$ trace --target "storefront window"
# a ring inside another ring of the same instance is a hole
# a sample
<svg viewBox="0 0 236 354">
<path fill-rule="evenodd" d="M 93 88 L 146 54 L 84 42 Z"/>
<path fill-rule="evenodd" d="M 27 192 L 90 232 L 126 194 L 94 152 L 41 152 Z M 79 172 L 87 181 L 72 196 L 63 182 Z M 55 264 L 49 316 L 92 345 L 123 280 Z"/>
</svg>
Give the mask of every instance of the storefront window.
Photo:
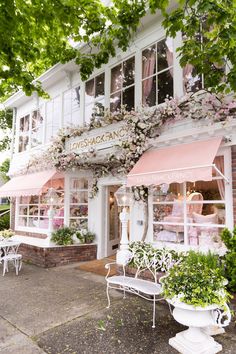
<svg viewBox="0 0 236 354">
<path fill-rule="evenodd" d="M 64 179 L 54 179 L 47 183 L 44 188 L 44 192 L 39 196 L 34 196 L 20 197 L 19 203 L 18 216 L 18 227 L 24 227 L 43 229 L 46 231 L 48 228 L 48 211 L 50 207 L 46 198 L 46 194 L 49 188 L 51 187 L 55 188 L 58 198 L 57 204 L 53 206 L 55 214 L 53 220 L 53 228 L 58 229 L 64 225 Z"/>
<path fill-rule="evenodd" d="M 132 57 L 127 60 L 116 66 L 111 69 L 111 79 L 110 94 L 111 92 L 110 99 L 110 111 L 113 112 L 118 111 L 123 105 L 127 111 L 131 111 L 134 107 L 134 100 L 135 78 L 135 59 L 136 58 Z"/>
<path fill-rule="evenodd" d="M 170 242 L 175 243 L 180 243 L 198 246 L 219 247 L 221 243 L 220 236 L 220 232 L 225 226 L 225 188 L 224 181 L 221 177 L 214 175 L 212 181 L 205 182 L 199 181 L 192 183 L 188 182 L 183 184 L 174 183 L 167 185 L 156 186 L 153 190 L 153 231 L 154 241 Z M 219 160 L 221 163 L 220 171 L 224 172 L 223 157 L 217 157 L 214 162 L 219 166 Z"/>
<path fill-rule="evenodd" d="M 71 178 L 70 181 L 70 208 L 69 219 L 70 217 L 69 223 L 70 227 L 75 227 L 73 228 L 80 229 L 87 228 L 88 226 L 88 183 L 87 179 L 83 178 Z"/>
<path fill-rule="evenodd" d="M 85 83 L 85 120 L 88 124 L 91 118 L 95 118 L 98 119 L 104 116 L 104 108 L 105 86 L 105 74 L 103 73 L 90 80 Z"/>
<path fill-rule="evenodd" d="M 166 38 L 145 49 L 142 53 L 142 101 L 143 105 L 151 107 L 164 102 L 166 97 L 169 96 L 173 97 L 173 42 L 171 38 Z"/>
</svg>

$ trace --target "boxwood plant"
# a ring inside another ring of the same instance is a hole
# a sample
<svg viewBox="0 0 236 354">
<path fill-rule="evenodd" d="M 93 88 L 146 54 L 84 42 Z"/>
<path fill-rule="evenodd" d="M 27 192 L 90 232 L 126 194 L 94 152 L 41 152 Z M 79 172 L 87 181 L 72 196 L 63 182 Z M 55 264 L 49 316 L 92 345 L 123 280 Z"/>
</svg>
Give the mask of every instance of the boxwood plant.
<svg viewBox="0 0 236 354">
<path fill-rule="evenodd" d="M 169 274 L 167 277 L 162 279 L 164 297 L 172 300 L 172 302 L 178 303 L 182 302 L 195 307 L 204 307 L 215 304 L 221 307 L 229 300 L 230 296 L 228 292 L 226 291 L 225 286 L 227 282 L 223 275 L 224 271 L 218 256 L 211 253 L 205 254 L 199 252 L 189 251 L 187 256 L 183 258 L 181 262 L 175 265 L 169 270 Z"/>
<path fill-rule="evenodd" d="M 58 245 L 69 245 L 73 244 L 73 235 L 75 232 L 75 230 L 71 228 L 67 227 L 62 227 L 52 233 L 52 235 L 51 240 L 57 244 Z"/>
</svg>

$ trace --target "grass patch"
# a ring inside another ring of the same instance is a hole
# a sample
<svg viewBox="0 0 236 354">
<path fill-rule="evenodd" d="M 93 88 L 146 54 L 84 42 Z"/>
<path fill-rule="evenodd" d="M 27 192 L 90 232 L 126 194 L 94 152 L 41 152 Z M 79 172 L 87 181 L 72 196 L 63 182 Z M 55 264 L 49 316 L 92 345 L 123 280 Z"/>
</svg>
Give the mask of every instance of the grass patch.
<svg viewBox="0 0 236 354">
<path fill-rule="evenodd" d="M 0 212 L 3 211 L 9 210 L 10 208 L 10 204 L 2 204 L 4 205 L 0 205 Z"/>
</svg>

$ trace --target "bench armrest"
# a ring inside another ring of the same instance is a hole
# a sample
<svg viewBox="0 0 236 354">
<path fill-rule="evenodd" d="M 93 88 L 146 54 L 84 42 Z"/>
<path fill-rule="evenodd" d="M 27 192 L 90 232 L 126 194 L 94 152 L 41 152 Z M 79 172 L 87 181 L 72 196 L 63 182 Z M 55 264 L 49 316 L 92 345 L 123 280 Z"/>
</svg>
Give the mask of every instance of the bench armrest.
<svg viewBox="0 0 236 354">
<path fill-rule="evenodd" d="M 115 262 L 111 262 L 106 264 L 105 265 L 105 269 L 108 269 L 108 271 L 106 275 L 105 279 L 107 279 L 109 275 L 111 270 L 111 266 L 116 265 L 118 264 Z"/>
</svg>

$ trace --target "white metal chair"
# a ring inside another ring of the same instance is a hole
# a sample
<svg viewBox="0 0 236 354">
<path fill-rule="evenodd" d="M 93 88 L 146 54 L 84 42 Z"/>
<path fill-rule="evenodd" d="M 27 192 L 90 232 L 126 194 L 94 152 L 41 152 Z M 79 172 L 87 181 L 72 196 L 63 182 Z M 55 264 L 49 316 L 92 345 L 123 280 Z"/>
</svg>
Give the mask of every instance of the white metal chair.
<svg viewBox="0 0 236 354">
<path fill-rule="evenodd" d="M 18 252 L 19 244 L 17 245 L 10 245 L 4 249 L 4 256 L 1 257 L 1 261 L 3 261 L 3 275 L 4 277 L 6 270 L 7 272 L 9 271 L 8 267 L 8 263 L 11 262 L 14 266 L 16 271 L 16 275 L 18 275 L 19 271 L 21 270 L 22 264 L 22 255 L 17 253 Z"/>
</svg>

